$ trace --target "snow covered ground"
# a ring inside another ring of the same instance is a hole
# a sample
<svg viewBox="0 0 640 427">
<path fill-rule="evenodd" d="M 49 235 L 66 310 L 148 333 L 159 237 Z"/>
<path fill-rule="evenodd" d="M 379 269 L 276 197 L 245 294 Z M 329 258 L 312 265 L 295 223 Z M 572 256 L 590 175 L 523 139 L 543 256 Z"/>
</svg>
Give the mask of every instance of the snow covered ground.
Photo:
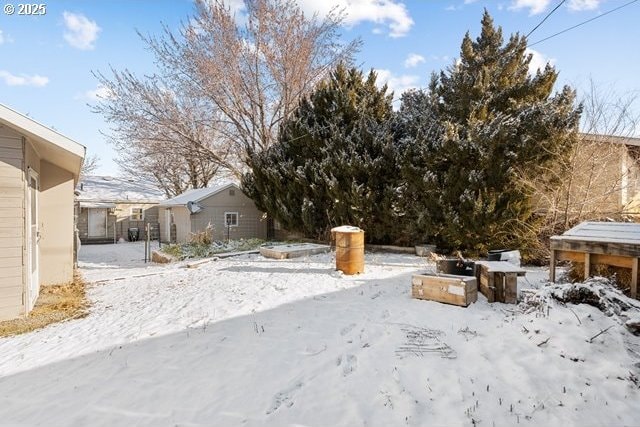
<svg viewBox="0 0 640 427">
<path fill-rule="evenodd" d="M 410 298 L 410 274 L 434 268 L 418 257 L 408 255 L 366 254 L 366 274 L 348 277 L 334 271 L 332 254 L 278 261 L 250 255 L 210 262 L 195 269 L 184 268 L 185 262 L 164 266 L 144 264 L 141 243 L 81 247 L 81 270 L 90 284 L 88 295 L 93 304 L 89 316 L 23 335 L 0 340 L 0 424 L 4 425 L 267 426 L 332 426 L 537 425 L 637 425 L 640 412 L 640 391 L 632 380 L 640 369 L 640 338 L 629 334 L 613 317 L 606 317 L 593 306 L 552 304 L 547 312 L 520 313 L 515 305 L 488 304 L 483 296 L 468 309 Z M 521 287 L 539 287 L 548 273 L 543 269 L 532 269 L 520 283 Z M 589 343 L 589 338 L 608 327 L 612 328 Z"/>
</svg>

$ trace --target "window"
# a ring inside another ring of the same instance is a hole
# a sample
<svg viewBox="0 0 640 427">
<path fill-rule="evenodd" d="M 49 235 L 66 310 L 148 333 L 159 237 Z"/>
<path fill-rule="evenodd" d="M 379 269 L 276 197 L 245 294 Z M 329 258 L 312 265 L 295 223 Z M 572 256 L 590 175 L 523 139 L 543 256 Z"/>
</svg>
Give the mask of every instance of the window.
<svg viewBox="0 0 640 427">
<path fill-rule="evenodd" d="M 235 189 L 229 189 L 229 196 L 235 196 Z"/>
<path fill-rule="evenodd" d="M 143 209 L 141 208 L 133 208 L 133 206 L 130 210 L 130 220 L 135 221 L 140 221 L 144 220 L 144 216 Z"/>
<path fill-rule="evenodd" d="M 225 226 L 228 227 L 234 227 L 238 226 L 238 213 L 236 212 L 225 212 Z"/>
</svg>

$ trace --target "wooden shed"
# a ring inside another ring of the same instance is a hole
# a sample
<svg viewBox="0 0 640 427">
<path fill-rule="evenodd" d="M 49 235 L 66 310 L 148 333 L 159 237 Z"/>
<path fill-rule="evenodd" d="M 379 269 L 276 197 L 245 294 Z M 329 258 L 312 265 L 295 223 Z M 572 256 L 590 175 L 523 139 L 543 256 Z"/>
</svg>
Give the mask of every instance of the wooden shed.
<svg viewBox="0 0 640 427">
<path fill-rule="evenodd" d="M 29 313 L 37 300 L 41 286 L 66 283 L 73 280 L 74 264 L 74 190 L 85 154 L 85 147 L 47 127 L 5 106 L 0 104 L 0 320 L 10 319 Z"/>
<path fill-rule="evenodd" d="M 267 222 L 265 214 L 256 207 L 252 199 L 245 195 L 236 183 L 226 183 L 218 186 L 191 190 L 173 198 L 163 201 L 159 204 L 159 217 L 161 233 L 161 239 L 165 242 L 174 242 L 181 243 L 188 242 L 193 233 L 197 233 L 206 229 L 209 224 L 213 227 L 213 236 L 214 240 L 257 238 L 267 239 Z"/>
</svg>

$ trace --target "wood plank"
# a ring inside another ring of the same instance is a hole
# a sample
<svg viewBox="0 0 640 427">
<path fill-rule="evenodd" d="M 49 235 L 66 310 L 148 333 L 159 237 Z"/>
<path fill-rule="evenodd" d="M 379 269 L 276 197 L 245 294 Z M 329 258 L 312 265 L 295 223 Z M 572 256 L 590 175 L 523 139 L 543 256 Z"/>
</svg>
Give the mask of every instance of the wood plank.
<svg viewBox="0 0 640 427">
<path fill-rule="evenodd" d="M 479 289 L 482 294 L 486 297 L 489 303 L 492 303 L 496 301 L 496 295 L 495 278 L 494 274 L 488 274 L 486 270 L 482 266 L 476 271 L 479 276 Z"/>
<path fill-rule="evenodd" d="M 576 241 L 556 240 L 551 240 L 550 245 L 551 249 L 566 251 L 599 254 L 615 255 L 635 257 L 640 257 L 640 245 L 612 243 Z"/>
<path fill-rule="evenodd" d="M 630 296 L 633 298 L 637 298 L 638 278 L 639 262 L 639 258 L 633 258 L 632 269 L 632 275 L 630 287 Z"/>
<path fill-rule="evenodd" d="M 522 268 L 511 263 L 506 261 L 476 261 L 475 264 L 485 267 L 487 271 L 494 272 L 503 272 L 526 273 L 526 270 L 522 269 Z"/>
<path fill-rule="evenodd" d="M 601 264 L 614 266 L 628 268 L 632 268 L 632 261 L 633 257 L 601 254 L 590 254 L 590 261 L 591 265 L 597 264 Z M 575 262 L 584 263 L 585 255 L 583 252 L 562 251 L 558 251 L 558 260 L 570 261 Z"/>
<path fill-rule="evenodd" d="M 590 277 L 591 275 L 591 254 L 587 252 L 587 253 L 584 254 L 584 259 L 583 257 L 584 263 L 584 277 L 585 279 Z"/>
<path fill-rule="evenodd" d="M 511 304 L 517 304 L 517 274 L 513 273 L 505 273 L 505 282 L 503 283 L 504 291 L 504 302 Z"/>
<path fill-rule="evenodd" d="M 556 267 L 557 251 L 553 249 L 550 252 L 550 274 L 549 278 L 550 282 L 555 283 L 556 275 Z"/>
</svg>

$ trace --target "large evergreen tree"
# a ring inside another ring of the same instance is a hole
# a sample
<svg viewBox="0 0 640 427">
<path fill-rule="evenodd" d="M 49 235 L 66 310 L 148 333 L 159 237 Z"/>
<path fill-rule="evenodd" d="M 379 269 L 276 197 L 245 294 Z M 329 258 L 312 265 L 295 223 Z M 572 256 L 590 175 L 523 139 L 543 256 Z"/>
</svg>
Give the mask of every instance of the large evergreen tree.
<svg viewBox="0 0 640 427">
<path fill-rule="evenodd" d="M 252 171 L 244 176 L 243 185 L 246 193 L 254 199 L 259 207 L 274 217 L 287 229 L 301 232 L 312 237 L 326 237 L 328 230 L 337 225 L 349 224 L 364 228 L 368 241 L 391 242 L 398 233 L 398 227 L 395 203 L 399 177 L 392 136 L 389 127 L 392 110 L 392 94 L 388 93 L 386 87 L 376 87 L 376 74 L 372 71 L 366 77 L 360 70 L 339 65 L 309 96 L 301 101 L 291 117 L 281 126 L 278 142 L 265 151 L 252 154 L 250 164 Z"/>
<path fill-rule="evenodd" d="M 532 188 L 526 184 L 544 173 L 575 142 L 580 111 L 574 106 L 575 92 L 566 86 L 556 93 L 552 92 L 559 73 L 549 65 L 532 75 L 528 72 L 532 56 L 526 53 L 527 39 L 515 33 L 504 45 L 501 29 L 495 27 L 489 14 L 485 10 L 480 37 L 473 41 L 467 32 L 462 42 L 459 61 L 438 75 L 433 76 L 428 89 L 403 96 L 396 133 L 404 149 L 403 174 L 406 183 L 402 191 L 407 218 L 416 220 L 407 223 L 415 239 L 428 239 L 451 249 L 463 249 L 474 254 L 492 247 L 513 246 L 522 248 L 535 233 L 536 229 L 531 200 Z"/>
</svg>

